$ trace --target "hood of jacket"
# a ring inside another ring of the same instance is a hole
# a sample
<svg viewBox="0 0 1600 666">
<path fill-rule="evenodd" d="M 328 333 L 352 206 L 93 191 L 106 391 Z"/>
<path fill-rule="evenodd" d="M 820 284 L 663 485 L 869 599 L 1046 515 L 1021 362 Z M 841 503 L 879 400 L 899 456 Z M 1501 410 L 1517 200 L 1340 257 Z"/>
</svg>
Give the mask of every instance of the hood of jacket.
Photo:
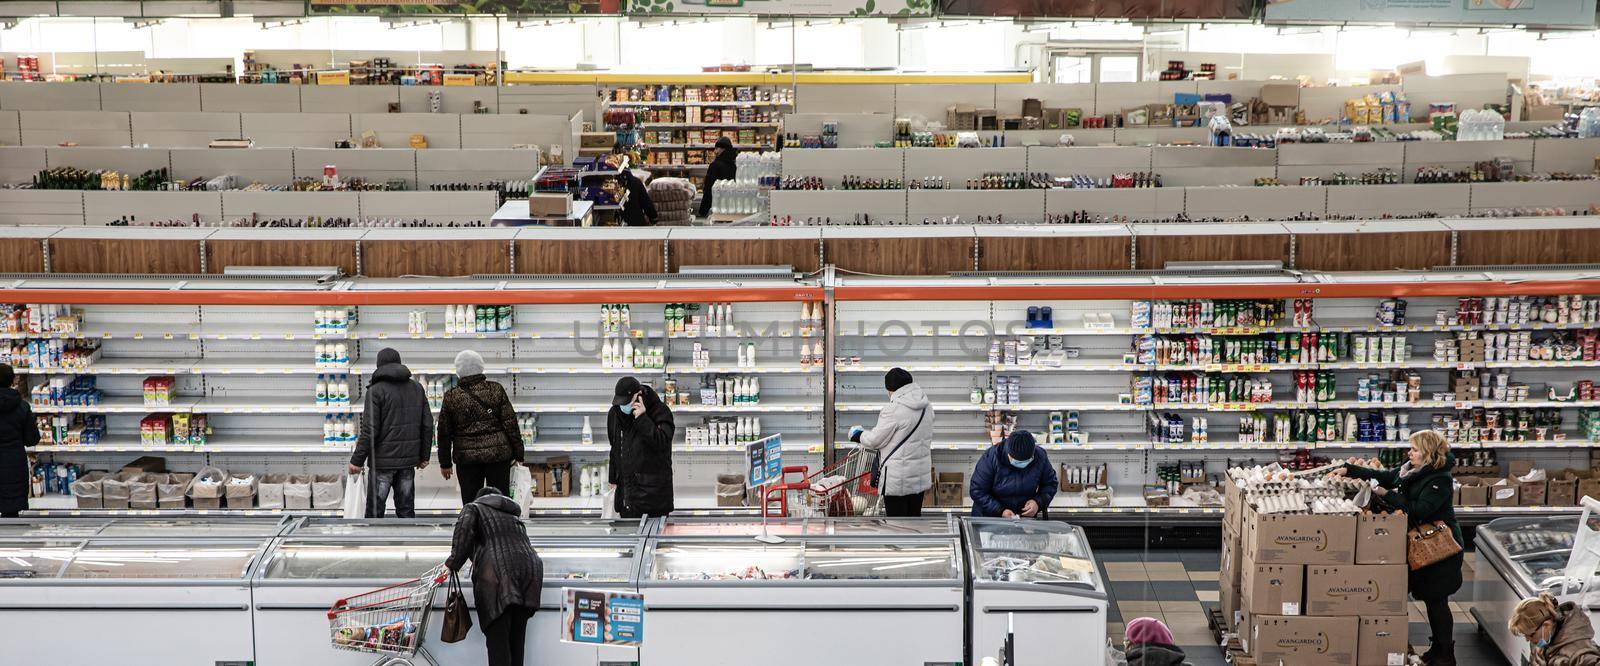
<svg viewBox="0 0 1600 666">
<path fill-rule="evenodd" d="M 0 413 L 9 413 L 16 409 L 20 404 L 22 399 L 18 391 L 9 387 L 0 387 Z"/>
<path fill-rule="evenodd" d="M 408 367 L 401 363 L 391 363 L 378 366 L 371 378 L 369 383 L 386 382 L 393 382 L 402 383 L 411 380 L 412 374 Z"/>
<path fill-rule="evenodd" d="M 1594 643 L 1594 631 L 1586 613 L 1577 609 L 1575 603 L 1568 602 L 1560 604 L 1561 623 L 1544 652 L 1548 655 L 1557 655 L 1576 646 L 1586 648 Z"/>
<path fill-rule="evenodd" d="M 474 500 L 474 503 L 482 506 L 486 508 L 491 509 L 515 516 L 521 517 L 521 508 L 513 499 L 501 494 L 488 494 Z"/>
<path fill-rule="evenodd" d="M 1129 646 L 1125 654 L 1129 666 L 1182 666 L 1185 662 L 1186 655 L 1183 651 L 1175 646 L 1153 643 L 1141 643 Z"/>
<path fill-rule="evenodd" d="M 895 391 L 890 397 L 890 401 L 901 405 L 912 410 L 919 411 L 929 406 L 931 402 L 924 390 L 917 384 L 913 382 Z"/>
</svg>

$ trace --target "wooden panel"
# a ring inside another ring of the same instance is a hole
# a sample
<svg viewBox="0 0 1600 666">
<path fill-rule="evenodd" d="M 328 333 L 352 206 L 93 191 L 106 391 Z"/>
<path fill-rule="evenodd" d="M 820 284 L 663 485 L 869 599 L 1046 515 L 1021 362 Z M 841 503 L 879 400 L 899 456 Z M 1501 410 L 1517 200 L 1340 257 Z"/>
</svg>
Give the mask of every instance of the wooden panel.
<svg viewBox="0 0 1600 666">
<path fill-rule="evenodd" d="M 603 240 L 588 241 L 574 240 L 518 240 L 517 245 L 517 272 L 521 274 L 621 274 L 636 273 L 647 274 L 662 273 L 664 264 L 664 242 L 660 240 L 627 240 L 623 241 Z"/>
<path fill-rule="evenodd" d="M 832 239 L 825 241 L 825 257 L 828 262 L 844 270 L 883 275 L 943 275 L 952 272 L 973 270 L 973 239 L 969 237 L 947 237 L 943 238 L 916 238 Z"/>
<path fill-rule="evenodd" d="M 213 274 L 220 274 L 227 266 L 339 266 L 345 275 L 355 275 L 356 241 L 321 241 L 213 240 L 207 242 L 207 271 Z"/>
<path fill-rule="evenodd" d="M 1405 233 L 1304 234 L 1297 236 L 1296 267 L 1302 269 L 1336 271 L 1358 271 L 1404 269 L 1422 269 L 1449 264 L 1449 232 L 1416 232 Z"/>
<path fill-rule="evenodd" d="M 1577 264 L 1600 263 L 1600 230 L 1590 229 L 1553 230 L 1463 231 L 1458 232 L 1459 243 L 1458 264 L 1466 266 L 1477 265 L 1544 264 Z"/>
<path fill-rule="evenodd" d="M 191 240 L 99 239 L 51 239 L 51 268 L 53 273 L 116 273 L 139 274 L 195 274 L 200 273 L 199 242 Z"/>
<path fill-rule="evenodd" d="M 1263 235 L 1200 236 L 1184 235 L 1140 236 L 1138 240 L 1138 268 L 1143 269 L 1162 269 L 1167 262 L 1186 261 L 1220 261 L 1279 260 L 1288 266 L 1290 238 L 1288 234 L 1261 234 Z"/>
<path fill-rule="evenodd" d="M 730 240 L 694 240 L 672 241 L 670 245 L 671 271 L 676 272 L 684 266 L 731 265 L 747 266 L 754 265 L 787 265 L 805 273 L 821 269 L 818 241 L 814 239 L 766 240 Z"/>
<path fill-rule="evenodd" d="M 362 243 L 363 271 L 368 277 L 389 278 L 409 275 L 430 276 L 456 276 L 478 274 L 498 274 L 510 272 L 508 243 L 500 240 L 454 240 L 447 242 L 392 241 L 368 241 Z"/>
<path fill-rule="evenodd" d="M 38 273 L 43 272 L 43 249 L 40 239 L 18 238 L 0 239 L 0 272 L 7 273 Z"/>
<path fill-rule="evenodd" d="M 1131 237 L 1085 237 L 1081 238 L 1059 237 L 1031 238 L 990 237 L 980 239 L 980 268 L 985 271 L 1051 271 L 1074 270 L 1128 270 L 1130 261 Z"/>
</svg>

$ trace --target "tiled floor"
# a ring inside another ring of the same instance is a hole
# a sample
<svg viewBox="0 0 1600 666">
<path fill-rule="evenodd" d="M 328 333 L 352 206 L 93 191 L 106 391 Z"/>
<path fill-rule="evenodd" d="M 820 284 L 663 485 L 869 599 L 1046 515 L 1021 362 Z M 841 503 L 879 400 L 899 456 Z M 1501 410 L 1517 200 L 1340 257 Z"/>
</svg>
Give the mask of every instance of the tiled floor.
<svg viewBox="0 0 1600 666">
<path fill-rule="evenodd" d="M 1162 619 L 1171 629 L 1178 643 L 1194 666 L 1224 666 L 1225 660 L 1210 631 L 1206 609 L 1219 607 L 1220 552 L 1212 551 L 1183 550 L 1119 551 L 1097 551 L 1103 578 L 1107 582 L 1112 602 L 1108 620 L 1108 636 L 1120 643 L 1126 619 L 1147 616 Z M 1464 666 L 1504 666 L 1505 660 L 1488 640 L 1480 637 L 1468 612 L 1469 604 L 1452 602 L 1456 615 L 1455 635 L 1458 662 Z M 1413 601 L 1411 613 L 1411 640 L 1413 645 L 1425 648 L 1430 638 L 1421 604 Z M 1469 582 L 1472 575 L 1470 558 L 1466 564 L 1465 575 Z"/>
</svg>

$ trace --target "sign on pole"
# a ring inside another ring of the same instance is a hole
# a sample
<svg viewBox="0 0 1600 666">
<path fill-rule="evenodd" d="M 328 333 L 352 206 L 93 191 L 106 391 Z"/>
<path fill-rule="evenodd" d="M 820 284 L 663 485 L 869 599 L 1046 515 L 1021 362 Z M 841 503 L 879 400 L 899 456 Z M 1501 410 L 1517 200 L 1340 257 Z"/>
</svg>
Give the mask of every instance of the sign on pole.
<svg viewBox="0 0 1600 666">
<path fill-rule="evenodd" d="M 612 590 L 563 588 L 561 641 L 580 644 L 637 647 L 642 644 L 644 607 L 642 594 Z"/>
<path fill-rule="evenodd" d="M 747 444 L 747 487 L 758 488 L 781 481 L 783 467 L 781 434 L 776 434 L 769 437 Z"/>
</svg>

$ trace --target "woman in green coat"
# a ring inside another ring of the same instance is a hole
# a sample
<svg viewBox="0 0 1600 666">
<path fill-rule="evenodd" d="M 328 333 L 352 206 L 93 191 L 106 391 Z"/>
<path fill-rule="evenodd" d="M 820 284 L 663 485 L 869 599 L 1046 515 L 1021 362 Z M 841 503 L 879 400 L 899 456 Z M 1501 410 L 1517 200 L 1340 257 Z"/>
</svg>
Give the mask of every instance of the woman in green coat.
<svg viewBox="0 0 1600 666">
<path fill-rule="evenodd" d="M 1451 476 L 1454 460 L 1447 441 L 1435 431 L 1427 430 L 1412 434 L 1408 462 L 1395 469 L 1384 470 L 1348 465 L 1332 473 L 1362 480 L 1376 480 L 1374 503 L 1403 511 L 1407 516 L 1409 529 L 1443 520 L 1450 528 L 1457 544 L 1464 544 L 1461 530 L 1453 512 L 1453 480 Z M 1455 666 L 1452 631 L 1454 622 L 1448 599 L 1462 587 L 1463 554 L 1459 554 L 1409 573 L 1410 596 L 1425 603 L 1433 643 L 1422 659 L 1429 666 Z"/>
</svg>

